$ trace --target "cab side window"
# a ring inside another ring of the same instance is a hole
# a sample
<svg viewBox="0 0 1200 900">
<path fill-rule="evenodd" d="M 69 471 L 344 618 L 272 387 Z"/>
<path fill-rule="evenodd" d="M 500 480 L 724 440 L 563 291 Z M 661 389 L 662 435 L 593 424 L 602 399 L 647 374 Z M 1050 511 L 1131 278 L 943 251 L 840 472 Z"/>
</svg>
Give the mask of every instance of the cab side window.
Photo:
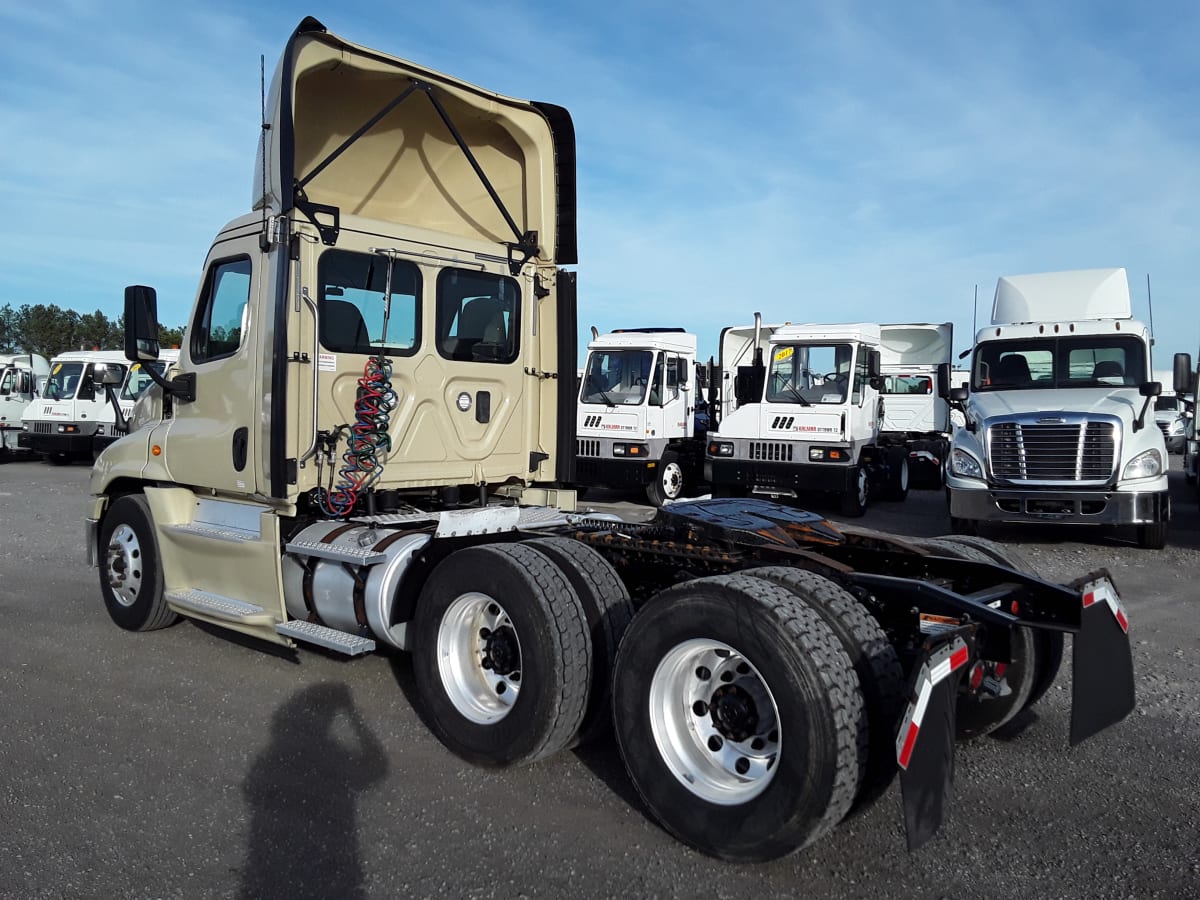
<svg viewBox="0 0 1200 900">
<path fill-rule="evenodd" d="M 251 260 L 246 256 L 212 263 L 207 275 L 201 300 L 191 332 L 191 357 L 194 362 L 210 361 L 233 355 L 241 345 L 245 313 L 249 298 L 252 268 Z"/>
<path fill-rule="evenodd" d="M 436 342 L 439 354 L 445 359 L 505 364 L 515 361 L 519 354 L 520 312 L 520 289 L 515 279 L 485 272 L 448 268 L 439 273 L 437 285 Z"/>
</svg>

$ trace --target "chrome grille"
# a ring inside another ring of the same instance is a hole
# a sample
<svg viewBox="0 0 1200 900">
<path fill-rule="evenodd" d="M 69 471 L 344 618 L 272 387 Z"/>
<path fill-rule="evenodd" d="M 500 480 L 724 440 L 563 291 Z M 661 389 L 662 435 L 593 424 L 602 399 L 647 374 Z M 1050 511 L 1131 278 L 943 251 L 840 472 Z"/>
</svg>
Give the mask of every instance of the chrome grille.
<svg viewBox="0 0 1200 900">
<path fill-rule="evenodd" d="M 1169 435 L 1170 423 L 1160 421 L 1156 423 L 1158 427 L 1165 437 Z"/>
<path fill-rule="evenodd" d="M 753 460 L 774 461 L 793 461 L 793 444 L 788 442 L 749 442 L 749 459 Z"/>
<path fill-rule="evenodd" d="M 989 430 L 989 455 L 992 473 L 996 478 L 1015 481 L 1058 482 L 1107 482 L 1113 474 L 1116 460 L 1116 426 L 1111 422 L 1055 423 L 1003 422 L 992 425 Z"/>
<path fill-rule="evenodd" d="M 576 456 L 595 457 L 600 456 L 600 441 L 593 439 L 577 439 L 577 443 Z"/>
</svg>

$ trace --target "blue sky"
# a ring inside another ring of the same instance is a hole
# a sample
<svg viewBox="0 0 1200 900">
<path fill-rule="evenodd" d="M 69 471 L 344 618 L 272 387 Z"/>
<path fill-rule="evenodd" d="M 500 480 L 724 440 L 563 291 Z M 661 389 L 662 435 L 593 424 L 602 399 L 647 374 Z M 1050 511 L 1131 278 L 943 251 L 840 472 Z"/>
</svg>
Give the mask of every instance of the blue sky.
<svg viewBox="0 0 1200 900">
<path fill-rule="evenodd" d="M 259 54 L 271 70 L 290 31 L 309 13 L 340 35 L 508 94 L 559 103 L 572 111 L 579 141 L 580 330 L 679 324 L 699 333 L 702 353 L 713 352 L 721 326 L 748 322 L 756 309 L 769 321 L 954 321 L 957 350 L 970 346 L 974 286 L 982 325 L 999 275 L 1121 265 L 1128 269 L 1138 317 L 1146 318 L 1146 276 L 1152 279 L 1157 369 L 1169 369 L 1173 351 L 1198 352 L 1200 329 L 1196 263 L 1200 258 L 1200 4 L 743 2 L 443 2 L 415 7 L 352 2 L 322 5 L 0 0 L 5 46 L 0 63 L 0 304 L 49 303 L 117 315 L 126 283 L 154 284 L 165 324 L 185 322 L 208 243 L 222 223 L 248 209 L 259 118 Z"/>
</svg>

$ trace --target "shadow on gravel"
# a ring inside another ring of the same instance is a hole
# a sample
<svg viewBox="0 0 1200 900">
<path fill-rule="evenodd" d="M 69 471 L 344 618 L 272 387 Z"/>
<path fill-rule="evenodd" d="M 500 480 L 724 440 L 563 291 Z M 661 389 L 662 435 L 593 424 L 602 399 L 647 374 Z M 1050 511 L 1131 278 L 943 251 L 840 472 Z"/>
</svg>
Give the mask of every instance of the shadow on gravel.
<svg viewBox="0 0 1200 900">
<path fill-rule="evenodd" d="M 241 898 L 281 897 L 365 898 L 364 876 L 357 838 L 356 797 L 386 776 L 388 768 L 383 747 L 360 716 L 347 685 L 329 681 L 303 689 L 275 711 L 272 721 L 270 746 L 256 758 L 242 787 L 251 818 L 249 841 L 239 894 Z"/>
</svg>

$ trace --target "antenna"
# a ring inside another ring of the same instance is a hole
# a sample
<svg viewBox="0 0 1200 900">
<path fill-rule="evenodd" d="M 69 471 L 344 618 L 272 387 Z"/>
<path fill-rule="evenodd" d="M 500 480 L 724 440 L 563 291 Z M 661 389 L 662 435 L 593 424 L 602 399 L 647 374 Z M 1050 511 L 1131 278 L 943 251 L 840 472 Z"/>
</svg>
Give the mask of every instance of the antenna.
<svg viewBox="0 0 1200 900">
<path fill-rule="evenodd" d="M 974 287 L 973 312 L 972 335 L 972 340 L 974 340 L 977 332 L 977 311 L 978 289 L 978 284 L 976 283 Z"/>
</svg>

